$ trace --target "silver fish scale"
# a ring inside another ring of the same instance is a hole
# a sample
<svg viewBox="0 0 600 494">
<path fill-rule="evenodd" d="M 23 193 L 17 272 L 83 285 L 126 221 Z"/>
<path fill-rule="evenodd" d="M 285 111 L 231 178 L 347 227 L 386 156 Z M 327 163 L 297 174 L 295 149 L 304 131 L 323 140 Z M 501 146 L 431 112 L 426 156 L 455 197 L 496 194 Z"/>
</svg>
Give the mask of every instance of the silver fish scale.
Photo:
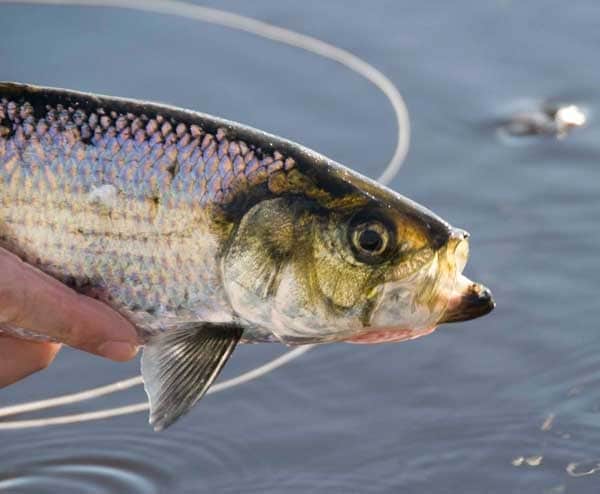
<svg viewBox="0 0 600 494">
<path fill-rule="evenodd" d="M 228 202 L 241 184 L 263 182 L 269 174 L 284 169 L 289 171 L 295 164 L 292 158 L 285 159 L 279 152 L 265 155 L 254 146 L 243 141 L 228 141 L 225 129 L 220 129 L 214 134 L 206 133 L 198 126 L 175 122 L 160 115 L 150 118 L 146 115 L 121 114 L 101 108 L 87 116 L 84 111 L 58 105 L 54 107 L 46 106 L 44 115 L 40 118 L 34 117 L 32 104 L 25 102 L 20 104 L 3 98 L 0 102 L 0 146 L 1 172 L 4 183 L 10 183 L 16 166 L 20 165 L 23 179 L 30 173 L 32 180 L 46 180 L 51 187 L 56 185 L 66 188 L 89 187 L 102 183 L 109 183 L 128 193 L 143 197 L 172 195 L 176 200 L 204 204 L 209 201 L 217 203 Z"/>
<path fill-rule="evenodd" d="M 50 274 L 135 316 L 139 324 L 149 327 L 164 324 L 167 320 L 193 319 L 201 315 L 231 312 L 223 292 L 218 266 L 219 241 L 211 232 L 211 206 L 229 204 L 239 193 L 264 183 L 275 193 L 282 189 L 286 174 L 296 166 L 294 160 L 275 151 L 268 154 L 252 143 L 228 139 L 225 128 L 210 134 L 198 125 L 179 122 L 159 114 L 120 113 L 105 107 L 86 112 L 77 106 L 47 105 L 36 107 L 25 98 L 3 99 L 0 87 L 0 243 Z"/>
</svg>

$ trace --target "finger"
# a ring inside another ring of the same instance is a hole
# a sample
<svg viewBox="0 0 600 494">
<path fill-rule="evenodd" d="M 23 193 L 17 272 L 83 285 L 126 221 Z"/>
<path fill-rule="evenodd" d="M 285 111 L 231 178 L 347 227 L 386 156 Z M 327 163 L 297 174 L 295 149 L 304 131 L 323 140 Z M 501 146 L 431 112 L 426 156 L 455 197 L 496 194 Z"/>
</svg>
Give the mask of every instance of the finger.
<svg viewBox="0 0 600 494">
<path fill-rule="evenodd" d="M 52 362 L 60 348 L 60 344 L 34 341 L 28 341 L 16 338 L 5 336 L 0 336 L 0 388 L 14 383 L 22 379 L 35 372 L 45 369 Z"/>
<path fill-rule="evenodd" d="M 133 357 L 137 351 L 137 335 L 133 325 L 122 316 L 101 302 L 79 294 L 48 275 L 23 262 L 19 258 L 8 252 L 0 249 L 0 323 L 20 327 L 53 337 L 59 341 L 80 349 L 116 360 L 127 360 Z"/>
</svg>

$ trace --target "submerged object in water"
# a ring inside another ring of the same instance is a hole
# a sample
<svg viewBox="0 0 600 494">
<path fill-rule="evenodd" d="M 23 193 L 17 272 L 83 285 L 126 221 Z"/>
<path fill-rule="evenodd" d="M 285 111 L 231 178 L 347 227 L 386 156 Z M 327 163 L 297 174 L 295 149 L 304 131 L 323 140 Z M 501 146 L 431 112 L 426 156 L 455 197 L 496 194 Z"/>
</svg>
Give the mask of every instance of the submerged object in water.
<svg viewBox="0 0 600 494">
<path fill-rule="evenodd" d="M 495 306 L 490 291 L 461 275 L 468 257 L 468 233 L 454 228 L 422 206 L 302 146 L 243 125 L 204 114 L 151 103 L 13 83 L 0 83 L 0 245 L 82 293 L 103 300 L 136 324 L 144 350 L 142 372 L 151 407 L 150 420 L 157 430 L 169 426 L 204 395 L 238 343 L 278 341 L 292 345 L 341 341 L 364 343 L 403 341 L 430 333 L 441 323 L 473 319 L 489 312 Z M 11 328 L 22 335 L 28 328 Z"/>
<path fill-rule="evenodd" d="M 572 104 L 567 105 L 551 104 L 541 104 L 541 108 L 518 112 L 514 114 L 503 124 L 502 128 L 508 135 L 517 137 L 538 136 L 552 136 L 561 139 L 565 137 L 572 131 L 577 128 L 582 127 L 586 124 L 587 119 L 586 115 L 582 109 L 576 105 Z"/>
</svg>

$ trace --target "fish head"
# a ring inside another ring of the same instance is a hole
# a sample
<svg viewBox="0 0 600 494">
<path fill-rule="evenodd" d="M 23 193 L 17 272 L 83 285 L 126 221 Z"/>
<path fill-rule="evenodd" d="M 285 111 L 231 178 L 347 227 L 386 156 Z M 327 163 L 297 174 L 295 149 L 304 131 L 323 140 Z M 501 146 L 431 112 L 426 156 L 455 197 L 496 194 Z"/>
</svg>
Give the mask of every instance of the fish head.
<svg viewBox="0 0 600 494">
<path fill-rule="evenodd" d="M 468 259 L 468 233 L 452 227 L 426 208 L 372 181 L 344 170 L 326 180 L 311 177 L 312 188 L 293 188 L 283 194 L 258 201 L 249 208 L 232 231 L 223 260 L 222 271 L 225 288 L 235 313 L 249 325 L 266 329 L 286 344 L 295 344 L 340 341 L 367 343 L 401 341 L 418 337 L 433 331 L 441 323 L 466 320 L 481 316 L 492 310 L 494 303 L 489 290 L 461 275 Z"/>
</svg>

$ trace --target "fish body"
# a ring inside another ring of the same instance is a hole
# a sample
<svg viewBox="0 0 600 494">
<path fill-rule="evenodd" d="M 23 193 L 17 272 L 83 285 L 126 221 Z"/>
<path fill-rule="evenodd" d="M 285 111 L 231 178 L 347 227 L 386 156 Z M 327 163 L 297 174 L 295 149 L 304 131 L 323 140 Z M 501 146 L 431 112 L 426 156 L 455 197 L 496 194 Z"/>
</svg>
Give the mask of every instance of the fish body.
<svg viewBox="0 0 600 494">
<path fill-rule="evenodd" d="M 209 387 L 238 342 L 321 343 L 339 341 L 365 343 L 411 339 L 433 331 L 439 323 L 476 317 L 490 311 L 494 304 L 488 290 L 461 275 L 468 256 L 468 234 L 454 228 L 426 208 L 298 144 L 228 120 L 158 104 L 13 83 L 0 83 L 0 245 L 80 292 L 101 299 L 133 321 L 145 346 L 142 369 L 151 405 L 151 420 L 157 428 L 166 427 L 195 403 Z M 172 389 L 184 381 L 186 388 L 174 397 Z"/>
</svg>

